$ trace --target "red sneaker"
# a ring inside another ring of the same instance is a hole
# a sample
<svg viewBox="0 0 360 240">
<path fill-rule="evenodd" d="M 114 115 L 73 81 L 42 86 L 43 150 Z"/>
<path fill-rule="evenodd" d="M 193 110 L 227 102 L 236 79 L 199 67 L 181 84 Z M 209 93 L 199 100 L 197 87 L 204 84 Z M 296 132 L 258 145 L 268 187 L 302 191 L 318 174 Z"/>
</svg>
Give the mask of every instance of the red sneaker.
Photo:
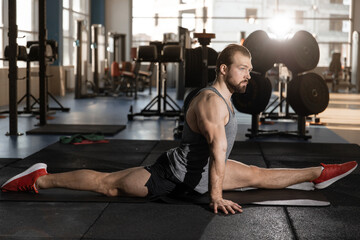
<svg viewBox="0 0 360 240">
<path fill-rule="evenodd" d="M 1 186 L 1 190 L 4 192 L 13 191 L 25 191 L 38 193 L 38 189 L 36 187 L 35 183 L 37 179 L 41 176 L 46 175 L 48 174 L 46 169 L 47 165 L 43 163 L 37 163 L 29 168 L 23 172 L 13 177 L 6 182 Z"/>
<path fill-rule="evenodd" d="M 315 183 L 315 188 L 320 189 L 326 188 L 327 187 L 335 182 L 340 179 L 348 175 L 353 171 L 354 171 L 357 166 L 358 165 L 356 161 L 352 161 L 347 163 L 339 164 L 325 164 L 321 163 L 321 164 L 324 168 L 321 174 L 317 179 L 313 180 L 314 185 Z"/>
</svg>

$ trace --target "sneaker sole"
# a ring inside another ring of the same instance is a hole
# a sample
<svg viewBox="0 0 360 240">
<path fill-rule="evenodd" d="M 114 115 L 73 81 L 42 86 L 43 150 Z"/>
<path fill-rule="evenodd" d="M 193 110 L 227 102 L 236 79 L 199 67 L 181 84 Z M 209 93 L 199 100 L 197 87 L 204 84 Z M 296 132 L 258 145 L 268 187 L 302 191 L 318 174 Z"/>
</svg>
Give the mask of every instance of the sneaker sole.
<svg viewBox="0 0 360 240">
<path fill-rule="evenodd" d="M 352 172 L 357 168 L 358 164 L 356 164 L 353 168 L 346 172 L 338 176 L 323 182 L 318 184 L 315 184 L 315 188 L 318 189 L 323 189 L 329 186 L 340 179 L 348 175 Z"/>
<path fill-rule="evenodd" d="M 32 165 L 32 166 L 23 172 L 13 177 L 4 183 L 1 187 L 2 188 L 6 185 L 12 181 L 16 179 L 27 175 L 34 171 L 44 168 L 46 171 L 47 165 L 43 163 L 39 163 Z"/>
</svg>

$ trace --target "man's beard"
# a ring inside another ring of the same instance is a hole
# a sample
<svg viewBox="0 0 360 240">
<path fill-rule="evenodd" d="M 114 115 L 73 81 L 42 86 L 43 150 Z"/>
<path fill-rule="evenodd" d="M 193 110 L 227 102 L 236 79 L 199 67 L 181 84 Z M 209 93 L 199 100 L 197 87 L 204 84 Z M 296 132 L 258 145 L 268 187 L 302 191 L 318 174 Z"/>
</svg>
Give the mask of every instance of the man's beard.
<svg viewBox="0 0 360 240">
<path fill-rule="evenodd" d="M 242 85 L 243 82 L 246 81 L 248 82 L 248 80 L 241 81 L 240 83 L 236 85 L 231 83 L 227 78 L 226 84 L 228 88 L 231 93 L 245 93 L 246 90 L 246 86 L 248 85 Z"/>
</svg>

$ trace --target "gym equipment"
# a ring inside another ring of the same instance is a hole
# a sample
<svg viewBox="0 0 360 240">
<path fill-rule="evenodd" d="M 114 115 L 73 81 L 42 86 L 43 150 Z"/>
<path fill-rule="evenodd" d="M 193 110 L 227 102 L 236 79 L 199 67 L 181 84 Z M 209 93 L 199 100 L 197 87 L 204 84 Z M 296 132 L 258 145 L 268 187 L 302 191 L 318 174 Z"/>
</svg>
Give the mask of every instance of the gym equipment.
<svg viewBox="0 0 360 240">
<path fill-rule="evenodd" d="M 96 96 L 95 88 L 94 84 L 86 79 L 83 80 L 83 73 L 86 77 L 87 66 L 83 67 L 83 62 L 87 61 L 87 56 L 86 39 L 83 39 L 83 36 L 87 36 L 87 34 L 83 34 L 83 31 L 86 31 L 85 25 L 85 21 L 83 20 L 77 20 L 77 38 L 74 43 L 76 48 L 76 61 L 75 84 L 75 99 L 86 98 L 91 98 Z M 88 93 L 88 84 L 91 89 L 92 93 Z M 83 49 L 83 44 L 85 44 L 85 46 Z M 82 59 L 84 55 L 85 59 Z"/>
<path fill-rule="evenodd" d="M 103 92 L 105 83 L 99 82 L 103 79 L 104 71 L 103 71 L 105 66 L 102 66 L 101 61 L 106 58 L 105 57 L 105 34 L 104 36 L 105 29 L 103 25 L 99 24 L 93 24 L 91 27 L 91 40 L 92 66 L 93 78 L 94 88 L 94 92 L 98 95 L 100 91 Z"/>
<path fill-rule="evenodd" d="M 216 76 L 216 61 L 219 54 L 213 49 L 208 47 L 211 41 L 211 39 L 215 38 L 215 34 L 211 33 L 206 33 L 205 28 L 202 33 L 194 33 L 194 37 L 197 38 L 201 46 L 194 49 L 185 49 L 185 88 L 191 88 L 200 89 L 205 87 L 211 82 L 215 80 Z M 183 117 L 182 116 L 173 131 L 175 138 L 181 138 L 183 129 Z M 187 106 L 185 105 L 188 99 L 185 99 L 183 110 L 185 115 Z"/>
<path fill-rule="evenodd" d="M 18 46 L 17 55 L 17 60 L 20 61 L 27 61 L 28 56 L 26 55 L 28 55 L 26 49 L 26 47 L 24 46 L 19 46 L 18 44 L 17 48 Z M 4 52 L 4 56 L 5 58 L 0 59 L 3 60 L 8 61 L 10 56 L 10 51 L 9 46 L 6 46 Z"/>
<path fill-rule="evenodd" d="M 126 43 L 125 38 L 126 40 L 126 34 L 122 34 L 114 32 L 109 32 L 108 34 L 109 44 L 108 59 L 112 59 L 114 63 L 115 62 L 120 63 L 120 62 L 125 61 L 125 53 Z"/>
<path fill-rule="evenodd" d="M 201 47 L 193 49 L 185 49 L 185 87 L 204 87 L 208 85 L 208 83 L 214 81 L 216 76 L 215 70 L 216 66 L 216 61 L 218 54 L 214 49 L 207 47 L 210 43 L 212 38 L 215 38 L 215 34 L 211 33 L 206 33 L 204 29 L 203 33 L 194 33 L 194 38 L 198 38 Z"/>
<path fill-rule="evenodd" d="M 176 83 L 176 100 L 180 100 L 184 99 L 184 95 L 186 90 L 185 87 L 185 71 L 186 53 L 185 54 L 186 49 L 192 48 L 191 47 L 191 41 L 189 29 L 178 26 L 178 33 L 179 43 L 182 48 L 183 53 L 181 54 L 184 56 L 185 60 L 179 63 L 178 80 Z"/>
<path fill-rule="evenodd" d="M 18 121 L 17 123 L 18 118 L 17 111 L 18 111 L 17 106 L 17 81 L 18 77 L 17 60 L 17 53 L 18 47 L 16 39 L 18 34 L 16 20 L 16 1 L 10 1 L 8 4 L 8 13 L 9 29 L 8 33 L 9 43 L 9 98 L 9 111 L 10 115 L 9 120 L 9 132 L 6 133 L 6 135 L 15 136 L 23 135 L 20 133 L 18 133 Z M 43 2 L 39 2 L 39 6 Z"/>
<path fill-rule="evenodd" d="M 254 72 L 251 72 L 251 78 L 248 83 L 245 93 L 234 93 L 232 96 L 232 101 L 236 109 L 241 112 L 251 114 L 259 114 L 264 111 L 270 99 L 272 91 L 271 81 L 263 75 L 258 74 Z"/>
<path fill-rule="evenodd" d="M 40 60 L 40 56 L 39 51 L 40 51 L 39 42 L 37 41 L 28 41 L 27 46 L 29 49 L 27 64 L 27 83 L 29 86 L 29 88 L 27 88 L 27 93 L 26 95 L 30 94 L 30 71 L 30 64 L 31 62 L 35 62 Z M 55 97 L 55 96 L 48 91 L 48 84 L 47 84 L 49 77 L 52 77 L 49 75 L 45 75 L 46 84 L 45 88 L 46 94 L 47 110 L 59 110 L 65 112 L 71 111 L 70 110 L 70 108 L 67 108 L 62 105 Z M 57 59 L 58 55 L 58 45 L 56 41 L 52 40 L 46 40 L 45 50 L 45 54 L 44 57 L 46 61 L 45 63 L 47 64 L 51 63 Z M 49 95 L 51 97 L 50 98 L 54 100 L 59 107 L 49 107 L 48 100 Z M 31 108 L 26 107 L 27 111 L 31 111 L 31 109 L 34 109 L 34 105 L 40 103 L 39 99 L 35 101 L 31 106 Z"/>
<path fill-rule="evenodd" d="M 247 129 L 250 133 L 245 135 L 251 138 L 261 135 L 263 131 L 259 130 L 259 116 L 265 109 L 270 99 L 272 91 L 272 86 L 270 80 L 263 75 L 255 72 L 251 72 L 251 78 L 248 83 L 245 93 L 234 93 L 232 96 L 232 101 L 234 106 L 238 111 L 252 115 L 251 129 Z"/>
<path fill-rule="evenodd" d="M 360 42 L 359 31 L 354 31 L 352 35 L 352 61 L 351 68 L 352 66 L 351 73 L 351 84 L 356 87 L 357 92 L 360 92 Z"/>
<path fill-rule="evenodd" d="M 17 59 L 26 62 L 26 78 L 25 76 L 26 82 L 26 93 L 17 103 L 18 106 L 25 98 L 26 102 L 26 105 L 24 109 L 24 111 L 17 111 L 18 114 L 25 113 L 32 113 L 31 108 L 31 98 L 36 102 L 38 103 L 38 101 L 30 92 L 31 87 L 30 82 L 30 62 L 28 59 L 28 55 L 25 46 L 18 46 L 18 50 L 17 52 L 18 54 Z M 3 60 L 8 61 L 9 59 L 9 46 L 6 46 L 4 52 L 4 57 L 6 57 L 0 60 Z M 9 113 L 9 111 L 5 111 L 1 113 Z"/>
<path fill-rule="evenodd" d="M 214 49 L 208 47 L 204 48 L 207 53 L 206 55 L 208 56 L 206 63 L 203 62 L 202 58 L 203 58 L 202 54 L 203 54 L 203 47 L 198 47 L 194 49 L 185 49 L 185 87 L 193 88 L 194 87 L 206 86 L 210 82 L 214 81 L 216 77 L 215 66 L 216 68 L 216 61 L 218 54 Z M 207 71 L 207 81 L 202 80 L 204 75 L 203 71 Z M 207 65 L 206 70 L 203 68 L 203 64 Z"/>
<path fill-rule="evenodd" d="M 152 75 L 154 71 L 155 63 L 151 61 L 146 71 L 140 70 L 138 72 L 137 85 L 137 90 L 140 91 L 144 91 L 146 84 L 149 88 L 149 95 L 151 95 L 152 91 Z"/>
<path fill-rule="evenodd" d="M 252 56 L 253 70 L 254 71 L 265 74 L 275 63 L 283 63 L 292 71 L 293 75 L 314 69 L 318 65 L 320 55 L 318 43 L 314 37 L 307 31 L 298 31 L 291 39 L 280 41 L 270 39 L 265 31 L 259 30 L 250 34 L 245 40 L 243 45 L 248 48 Z"/>
<path fill-rule="evenodd" d="M 108 35 L 108 40 L 109 44 L 108 51 L 108 59 L 113 61 L 111 63 L 110 61 L 111 71 L 111 78 L 113 91 L 116 92 L 120 86 L 116 86 L 116 85 L 120 80 L 121 71 L 120 68 L 119 64 L 125 62 L 126 34 L 122 34 L 114 32 L 109 32 Z M 123 65 L 122 69 L 123 71 L 124 67 Z"/>
<path fill-rule="evenodd" d="M 299 31 L 295 33 L 292 39 L 288 40 L 285 44 L 286 47 L 282 48 L 283 50 L 281 58 L 282 62 L 293 72 L 293 75 L 314 69 L 317 65 L 319 61 L 320 53 L 318 44 L 316 40 L 309 32 L 305 31 Z M 277 49 L 281 49 L 280 47 Z"/>
<path fill-rule="evenodd" d="M 137 113 L 133 113 L 133 108 L 131 105 L 128 116 L 128 120 L 133 120 L 134 116 L 165 116 L 172 117 L 181 116 L 182 114 L 181 108 L 178 105 L 166 92 L 167 87 L 166 85 L 167 81 L 166 77 L 162 76 L 163 68 L 168 63 L 180 62 L 183 60 L 181 47 L 178 45 L 165 45 L 159 42 L 154 42 L 149 46 L 140 46 L 138 52 L 138 58 L 136 61 L 139 65 L 141 61 L 142 62 L 158 62 L 158 92 L 157 96 L 150 101 L 141 112 Z M 155 104 L 157 104 L 157 109 L 152 109 Z M 165 109 L 168 105 L 172 109 L 170 110 Z M 161 102 L 163 102 L 163 108 L 161 108 Z M 134 84 L 137 86 L 137 83 Z M 134 91 L 137 92 L 137 89 Z"/>
<path fill-rule="evenodd" d="M 183 109 L 184 115 L 186 115 L 186 113 L 191 102 L 194 97 L 198 94 L 199 90 L 201 90 L 201 88 L 194 88 L 196 89 L 191 89 L 189 93 L 188 91 L 188 95 L 187 93 L 184 100 Z"/>
<path fill-rule="evenodd" d="M 311 70 L 316 67 L 319 61 L 319 47 L 314 37 L 309 33 L 305 31 L 299 31 L 290 39 L 283 41 L 277 41 L 269 38 L 266 32 L 260 30 L 252 33 L 244 40 L 244 46 L 247 47 L 252 55 L 252 61 L 255 72 L 265 75 L 270 68 L 274 66 L 278 67 L 279 73 L 285 65 L 291 72 L 290 76 L 283 80 L 279 80 L 279 90 L 280 96 L 275 99 L 268 107 L 259 107 L 259 105 L 268 103 L 269 98 L 264 98 L 264 102 L 256 102 L 256 99 L 245 98 L 246 95 L 241 98 L 237 95 L 232 99 L 235 99 L 234 104 L 238 104 L 239 111 L 252 114 L 252 128 L 248 130 L 252 133 L 245 135 L 249 137 L 276 135 L 296 136 L 306 139 L 312 138 L 306 134 L 306 116 L 319 113 L 327 107 L 329 95 L 327 87 L 324 80 L 318 75 L 314 73 L 301 75 L 302 72 Z M 266 118 L 277 119 L 297 119 L 298 123 L 298 130 L 291 132 L 265 131 L 259 131 L 259 120 L 264 123 Z M 258 89 L 253 89 L 250 83 L 246 92 L 251 92 L 254 97 L 257 93 Z M 297 115 L 289 113 L 289 103 L 293 108 Z M 269 112 L 265 112 L 279 100 L 281 101 Z M 315 79 L 316 84 L 312 85 L 307 83 L 309 79 Z M 282 111 L 282 106 L 285 102 L 285 115 Z M 277 108 L 281 111 L 277 114 L 274 112 Z M 308 106 L 309 102 L 317 106 Z M 302 90 L 295 89 L 301 86 Z M 286 97 L 282 96 L 285 91 Z M 306 98 L 302 94 L 307 94 Z M 305 78 L 308 80 L 301 81 Z M 293 79 L 290 81 L 291 75 Z M 297 99 L 302 97 L 302 100 Z"/>
<path fill-rule="evenodd" d="M 47 86 L 46 71 L 46 61 L 45 57 L 46 45 L 47 36 L 46 23 L 46 0 L 39 0 L 39 103 L 40 101 L 39 108 L 40 117 L 39 125 L 41 126 L 46 125 L 47 112 L 48 108 Z"/>
<path fill-rule="evenodd" d="M 186 119 L 186 115 L 189 105 L 191 102 L 191 101 L 197 94 L 201 88 L 191 88 L 193 89 L 188 89 L 185 94 L 185 96 L 183 106 L 182 108 L 183 116 L 182 118 L 185 120 Z M 176 127 L 173 130 L 174 138 L 176 139 L 180 139 L 182 135 L 184 124 L 183 122 L 180 123 L 178 122 Z"/>
<path fill-rule="evenodd" d="M 5 135 L 12 135 L 16 136 L 23 135 L 17 132 L 17 115 L 18 111 L 17 96 L 17 67 L 16 63 L 18 54 L 17 52 L 18 48 L 16 41 L 17 36 L 16 13 L 16 1 L 9 1 L 9 34 L 8 32 L 9 39 L 9 48 L 8 52 L 9 58 L 9 95 L 10 131 Z M 39 39 L 38 43 L 39 45 L 38 50 L 39 72 L 39 106 L 40 120 L 39 125 L 46 125 L 47 105 L 47 95 L 46 72 L 45 54 L 46 48 L 46 0 L 39 0 L 38 6 L 39 8 Z"/>
<path fill-rule="evenodd" d="M 250 52 L 252 57 L 253 71 L 261 73 L 264 73 L 272 67 L 276 61 L 276 56 L 273 49 L 272 43 L 266 32 L 261 30 L 257 30 L 252 33 L 244 40 L 243 44 Z"/>
<path fill-rule="evenodd" d="M 329 93 L 328 88 L 325 82 L 321 76 L 315 73 L 306 73 L 302 75 L 299 75 L 290 81 L 288 87 L 287 100 L 296 113 L 301 116 L 306 116 L 323 112 L 327 108 L 329 101 Z"/>
</svg>

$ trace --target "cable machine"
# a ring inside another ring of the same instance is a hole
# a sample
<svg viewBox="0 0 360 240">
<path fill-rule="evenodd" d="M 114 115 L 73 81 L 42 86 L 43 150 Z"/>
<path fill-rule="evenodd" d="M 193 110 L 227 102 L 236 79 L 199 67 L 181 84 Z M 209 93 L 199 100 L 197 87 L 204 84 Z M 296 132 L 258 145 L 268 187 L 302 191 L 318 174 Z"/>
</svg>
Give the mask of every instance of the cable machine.
<svg viewBox="0 0 360 240">
<path fill-rule="evenodd" d="M 88 81 L 87 76 L 87 52 L 88 54 L 87 47 L 87 38 L 85 20 L 77 20 L 77 38 L 75 42 L 76 50 L 76 61 L 75 84 L 75 99 L 88 98 L 95 97 L 96 95 L 94 90 L 95 88 L 93 82 Z M 88 93 L 88 87 L 92 89 L 92 93 Z"/>
</svg>

